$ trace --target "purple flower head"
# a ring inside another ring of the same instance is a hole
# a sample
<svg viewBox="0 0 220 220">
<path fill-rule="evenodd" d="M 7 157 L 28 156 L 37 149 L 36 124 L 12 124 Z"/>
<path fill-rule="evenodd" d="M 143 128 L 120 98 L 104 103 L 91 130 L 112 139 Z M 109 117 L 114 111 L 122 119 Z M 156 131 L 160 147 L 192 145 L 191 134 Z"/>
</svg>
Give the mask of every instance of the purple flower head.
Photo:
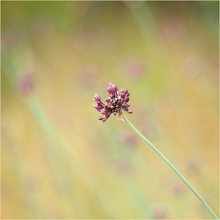
<svg viewBox="0 0 220 220">
<path fill-rule="evenodd" d="M 116 115 L 118 114 L 119 116 L 122 114 L 122 110 L 123 110 L 129 113 L 133 113 L 132 112 L 129 108 L 130 106 L 128 102 L 129 102 L 129 98 L 130 94 L 129 94 L 128 90 L 122 89 L 118 90 L 117 86 L 111 82 L 108 84 L 107 91 L 109 94 L 109 95 L 105 101 L 105 103 L 102 102 L 101 99 L 100 95 L 96 94 L 94 96 L 94 105 L 93 103 L 94 108 L 102 114 L 99 119 L 100 120 L 101 120 L 104 122 L 109 118 L 111 114 Z"/>
<path fill-rule="evenodd" d="M 100 101 L 101 100 L 101 96 L 97 94 L 95 94 L 94 97 L 94 101 Z"/>
</svg>

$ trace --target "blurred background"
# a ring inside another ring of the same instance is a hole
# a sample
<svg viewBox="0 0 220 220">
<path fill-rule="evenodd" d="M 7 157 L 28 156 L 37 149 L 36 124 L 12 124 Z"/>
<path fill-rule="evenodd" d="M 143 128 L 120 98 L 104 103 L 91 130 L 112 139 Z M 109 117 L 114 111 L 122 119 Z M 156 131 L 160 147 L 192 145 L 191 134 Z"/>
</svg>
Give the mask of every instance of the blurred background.
<svg viewBox="0 0 220 220">
<path fill-rule="evenodd" d="M 1 89 L 2 93 L 2 125 L 1 129 L 2 139 L 2 218 L 158 218 L 207 218 L 211 217 L 198 200 L 179 180 L 168 166 L 122 122 L 113 116 L 105 123 L 98 121 L 99 114 L 93 107 L 93 94 L 98 93 L 105 98 L 107 85 L 110 81 L 116 83 L 119 88 L 127 88 L 132 96 L 130 100 L 133 113 L 129 118 L 177 167 L 207 201 L 218 214 L 219 201 L 218 164 L 218 73 L 219 69 L 218 42 L 219 2 L 125 2 L 9 2 L 3 1 L 1 5 L 2 19 L 1 47 L 2 61 Z"/>
</svg>

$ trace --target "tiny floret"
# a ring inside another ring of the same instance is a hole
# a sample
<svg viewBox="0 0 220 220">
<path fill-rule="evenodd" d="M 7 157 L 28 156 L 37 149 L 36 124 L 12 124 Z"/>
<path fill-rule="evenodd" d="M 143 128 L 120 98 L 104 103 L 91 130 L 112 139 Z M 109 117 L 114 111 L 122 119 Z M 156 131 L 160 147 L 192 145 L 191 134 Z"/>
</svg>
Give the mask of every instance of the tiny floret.
<svg viewBox="0 0 220 220">
<path fill-rule="evenodd" d="M 95 109 L 101 113 L 101 115 L 98 119 L 104 122 L 112 115 L 110 114 L 121 116 L 123 110 L 129 113 L 133 113 L 132 112 L 129 108 L 130 107 L 129 102 L 129 98 L 130 94 L 129 94 L 128 90 L 122 89 L 118 90 L 117 86 L 114 84 L 110 82 L 107 87 L 107 91 L 109 95 L 105 101 L 105 103 L 101 101 L 101 96 L 97 94 L 94 95 L 94 103 L 93 105 Z"/>
<path fill-rule="evenodd" d="M 114 84 L 110 82 L 108 85 L 107 90 L 109 94 L 110 95 L 114 95 L 112 94 L 116 95 L 118 90 L 117 86 Z"/>
</svg>

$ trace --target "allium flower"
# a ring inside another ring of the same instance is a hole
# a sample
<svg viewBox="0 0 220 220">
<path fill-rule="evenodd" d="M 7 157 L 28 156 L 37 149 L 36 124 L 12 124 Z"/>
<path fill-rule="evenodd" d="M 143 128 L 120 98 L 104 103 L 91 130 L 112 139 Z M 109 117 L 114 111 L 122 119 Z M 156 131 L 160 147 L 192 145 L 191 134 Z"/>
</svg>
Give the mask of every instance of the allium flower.
<svg viewBox="0 0 220 220">
<path fill-rule="evenodd" d="M 128 90 L 122 89 L 118 90 L 117 86 L 111 82 L 108 84 L 107 91 L 109 95 L 107 99 L 106 99 L 104 104 L 101 100 L 101 99 L 100 95 L 96 94 L 95 93 L 94 100 L 94 105 L 93 103 L 94 108 L 102 114 L 99 118 L 99 120 L 101 120 L 104 122 L 109 118 L 111 114 L 121 116 L 123 110 L 129 113 L 133 113 L 132 112 L 129 108 L 130 106 L 128 102 L 129 102 L 129 98 L 130 94 L 129 94 Z"/>
</svg>

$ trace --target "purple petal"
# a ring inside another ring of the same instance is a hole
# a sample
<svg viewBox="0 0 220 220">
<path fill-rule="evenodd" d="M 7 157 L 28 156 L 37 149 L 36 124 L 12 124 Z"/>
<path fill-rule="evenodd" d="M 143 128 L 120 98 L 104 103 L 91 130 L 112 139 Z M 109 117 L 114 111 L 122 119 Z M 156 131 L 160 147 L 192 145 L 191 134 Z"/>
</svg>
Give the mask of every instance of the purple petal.
<svg viewBox="0 0 220 220">
<path fill-rule="evenodd" d="M 101 96 L 97 94 L 94 95 L 94 100 L 97 101 L 101 101 Z"/>
<path fill-rule="evenodd" d="M 116 85 L 110 82 L 108 85 L 107 90 L 110 95 L 113 95 L 117 93 L 118 89 Z"/>
</svg>

